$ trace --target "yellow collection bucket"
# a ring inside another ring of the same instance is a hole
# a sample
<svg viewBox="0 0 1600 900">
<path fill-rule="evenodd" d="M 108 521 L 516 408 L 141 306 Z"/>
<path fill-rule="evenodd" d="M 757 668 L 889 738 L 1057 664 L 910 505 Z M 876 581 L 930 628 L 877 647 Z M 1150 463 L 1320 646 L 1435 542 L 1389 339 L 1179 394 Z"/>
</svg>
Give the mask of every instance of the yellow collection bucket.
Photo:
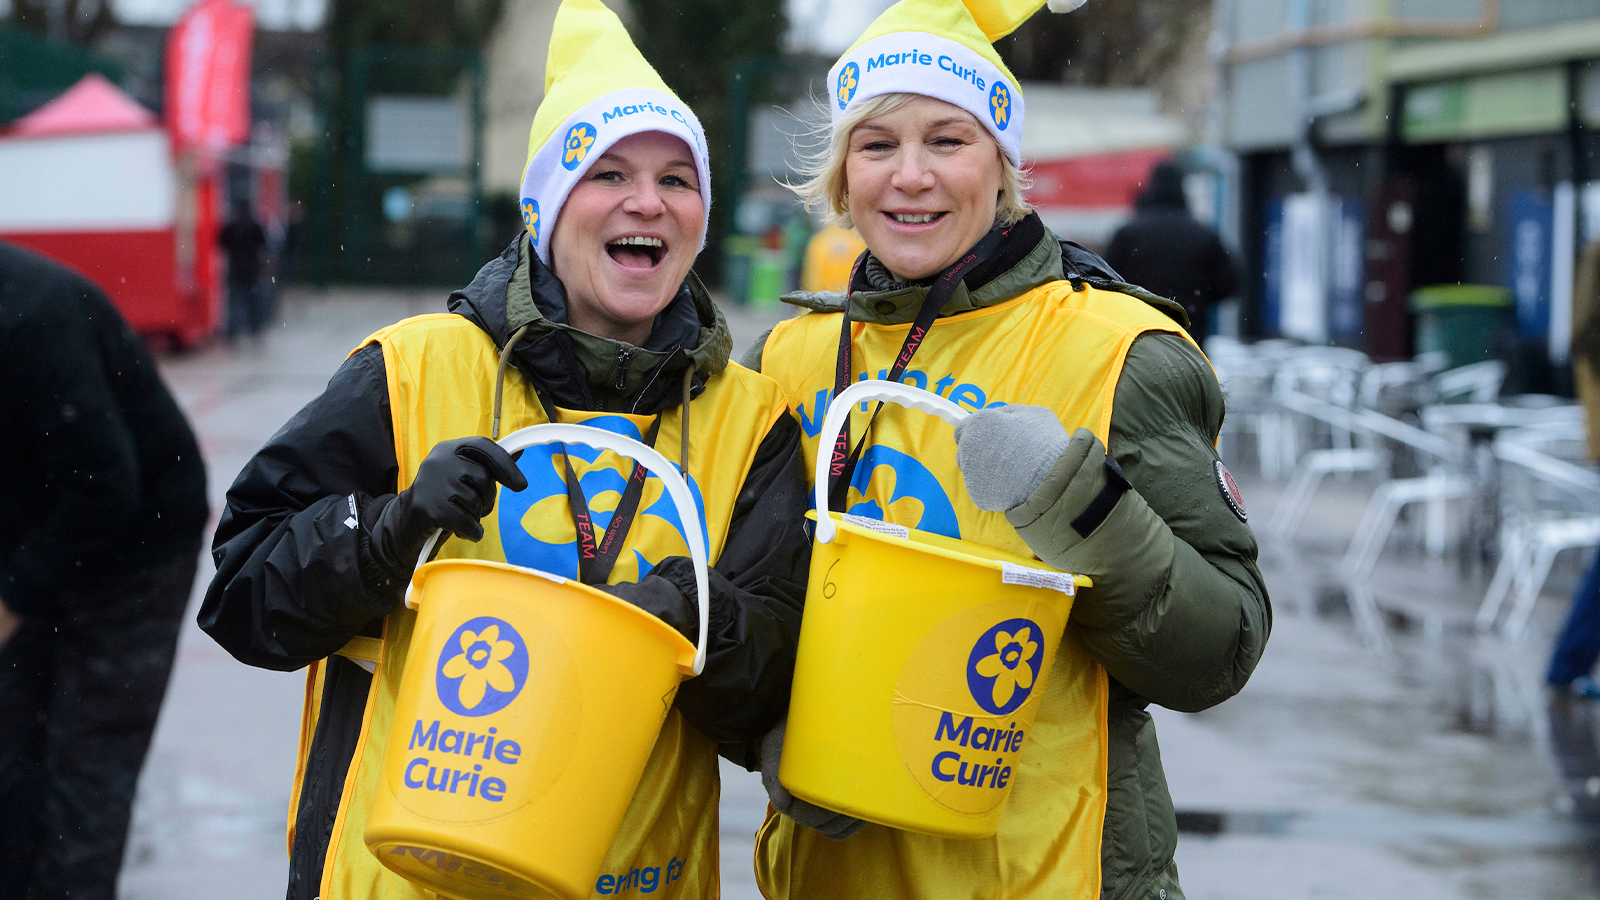
<svg viewBox="0 0 1600 900">
<path fill-rule="evenodd" d="M 502 898 L 585 898 L 590 896 L 680 682 L 703 669 L 708 618 L 707 548 L 693 496 L 675 467 L 648 446 L 610 432 L 582 425 L 556 424 L 524 428 L 499 442 L 509 451 L 556 442 L 584 444 L 630 456 L 661 478 L 679 511 L 695 566 L 700 613 L 699 649 L 661 620 L 595 588 L 538 570 L 478 560 L 449 559 L 419 565 L 406 601 L 419 611 L 409 647 L 396 647 L 406 659 L 377 791 L 364 833 L 365 843 L 383 864 L 414 883 L 453 897 L 487 900 Z M 438 533 L 421 554 L 427 560 Z"/>
<path fill-rule="evenodd" d="M 819 516 L 779 777 L 791 794 L 816 805 L 896 828 L 950 838 L 982 838 L 995 833 L 1078 586 L 1090 586 L 1089 578 L 1052 571 L 1036 560 L 875 520 L 832 512 Z M 932 413 L 954 424 L 967 413 L 939 396 L 891 381 L 861 381 L 837 395 L 824 419 L 815 476 L 817 510 L 827 510 L 827 455 L 855 403 L 874 400 L 890 401 Z"/>
</svg>

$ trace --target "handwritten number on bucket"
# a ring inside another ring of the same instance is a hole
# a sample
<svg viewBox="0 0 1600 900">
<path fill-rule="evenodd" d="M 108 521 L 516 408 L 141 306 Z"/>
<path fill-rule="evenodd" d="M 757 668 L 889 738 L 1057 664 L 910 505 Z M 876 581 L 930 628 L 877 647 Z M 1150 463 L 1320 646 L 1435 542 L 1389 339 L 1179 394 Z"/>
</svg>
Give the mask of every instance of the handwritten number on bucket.
<svg viewBox="0 0 1600 900">
<path fill-rule="evenodd" d="M 833 569 L 838 565 L 841 560 L 836 559 L 830 565 L 824 576 L 824 583 L 822 591 L 823 597 L 830 599 L 837 593 L 837 585 L 831 579 Z"/>
</svg>

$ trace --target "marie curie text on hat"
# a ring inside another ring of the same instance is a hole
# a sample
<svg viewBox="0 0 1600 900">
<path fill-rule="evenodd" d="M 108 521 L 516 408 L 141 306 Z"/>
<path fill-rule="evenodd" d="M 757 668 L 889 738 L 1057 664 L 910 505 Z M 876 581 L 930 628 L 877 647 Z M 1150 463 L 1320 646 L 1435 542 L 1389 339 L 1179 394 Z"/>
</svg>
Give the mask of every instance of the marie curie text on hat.
<svg viewBox="0 0 1600 900">
<path fill-rule="evenodd" d="M 660 115 L 669 116 L 679 122 L 688 125 L 687 121 L 681 111 L 664 107 L 652 102 L 647 101 L 642 103 L 619 105 L 610 110 L 602 113 L 602 124 L 607 123 L 613 120 L 643 112 L 653 112 Z"/>
<path fill-rule="evenodd" d="M 870 73 L 876 69 L 906 64 L 929 66 L 937 65 L 939 69 L 949 72 L 970 83 L 980 91 L 987 88 L 987 82 L 976 70 L 959 65 L 949 55 L 939 55 L 936 60 L 931 54 L 915 49 L 897 53 L 881 53 L 874 57 L 869 57 L 866 62 L 866 72 Z"/>
</svg>

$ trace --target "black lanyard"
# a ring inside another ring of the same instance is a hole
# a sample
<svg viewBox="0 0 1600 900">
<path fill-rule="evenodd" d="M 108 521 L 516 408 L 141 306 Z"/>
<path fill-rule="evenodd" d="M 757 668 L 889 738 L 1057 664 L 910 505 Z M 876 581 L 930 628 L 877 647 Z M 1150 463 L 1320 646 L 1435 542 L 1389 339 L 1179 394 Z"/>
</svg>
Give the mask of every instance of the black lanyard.
<svg viewBox="0 0 1600 900">
<path fill-rule="evenodd" d="M 604 585 L 619 556 L 638 509 L 648 472 L 644 465 L 635 461 L 625 488 L 604 534 L 597 541 L 587 499 L 564 447 L 563 458 L 569 507 L 573 515 L 578 553 L 579 580 L 585 584 Z M 553 423 L 558 421 L 556 406 L 543 393 L 534 389 L 548 420 Z M 653 448 L 659 431 L 662 415 L 658 413 L 644 438 L 644 443 Z"/>
<path fill-rule="evenodd" d="M 899 382 L 942 308 L 966 275 L 991 256 L 1013 229 L 1009 228 L 990 231 L 967 255 L 944 271 L 931 286 L 886 377 L 888 381 Z M 871 429 L 883 407 L 881 400 L 874 410 L 860 439 L 851 450 L 848 417 L 835 442 L 829 468 L 829 509 L 844 511 L 850 481 Z M 837 359 L 833 399 L 851 385 L 851 327 L 848 292 L 854 285 L 857 274 L 866 256 L 864 252 L 853 268 L 847 294 Z"/>
<path fill-rule="evenodd" d="M 621 550 L 638 508 L 648 472 L 643 464 L 635 462 L 622 495 L 605 532 L 597 542 L 587 501 L 567 454 L 563 453 L 566 475 L 567 496 L 574 520 L 577 542 L 580 581 L 592 585 L 605 584 Z M 662 418 L 658 413 L 643 441 L 653 448 Z"/>
</svg>

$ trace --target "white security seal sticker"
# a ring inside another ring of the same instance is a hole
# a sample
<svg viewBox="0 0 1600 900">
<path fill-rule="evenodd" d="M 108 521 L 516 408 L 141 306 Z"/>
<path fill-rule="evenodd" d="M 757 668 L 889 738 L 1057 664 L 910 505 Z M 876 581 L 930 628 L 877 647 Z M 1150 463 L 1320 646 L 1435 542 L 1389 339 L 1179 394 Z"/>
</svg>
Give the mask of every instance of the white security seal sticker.
<svg viewBox="0 0 1600 900">
<path fill-rule="evenodd" d="M 880 533 L 903 539 L 908 539 L 911 531 L 908 527 L 885 522 L 874 518 L 850 514 L 842 514 L 842 520 L 846 523 Z"/>
<path fill-rule="evenodd" d="M 1067 596 L 1075 596 L 1076 584 L 1073 575 L 1069 574 L 1027 567 L 1007 562 L 1002 562 L 1002 583 L 1023 585 L 1060 591 Z"/>
</svg>

